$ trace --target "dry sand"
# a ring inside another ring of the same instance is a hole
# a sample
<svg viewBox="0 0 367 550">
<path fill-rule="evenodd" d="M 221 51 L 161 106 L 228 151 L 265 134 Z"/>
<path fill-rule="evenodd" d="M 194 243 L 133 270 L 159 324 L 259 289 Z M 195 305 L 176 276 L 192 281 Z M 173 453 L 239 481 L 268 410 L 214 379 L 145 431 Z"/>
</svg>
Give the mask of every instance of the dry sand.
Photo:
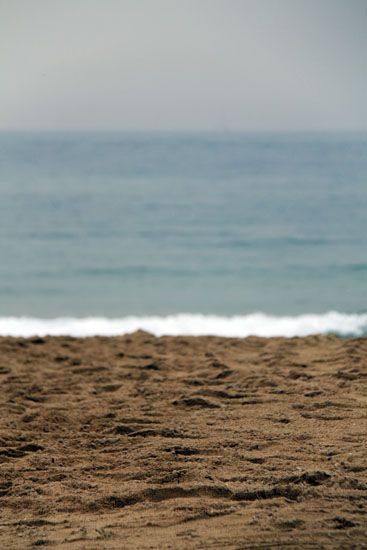
<svg viewBox="0 0 367 550">
<path fill-rule="evenodd" d="M 366 425 L 367 339 L 340 340 L 334 337 L 280 338 L 267 339 L 252 337 L 246 339 L 165 337 L 159 338 L 140 332 L 125 337 L 77 339 L 67 337 L 26 339 L 0 338 L 1 425 L 0 440 L 0 547 L 20 549 L 45 545 L 67 549 L 136 548 L 173 549 L 316 548 L 367 548 L 366 506 L 367 488 Z"/>
</svg>

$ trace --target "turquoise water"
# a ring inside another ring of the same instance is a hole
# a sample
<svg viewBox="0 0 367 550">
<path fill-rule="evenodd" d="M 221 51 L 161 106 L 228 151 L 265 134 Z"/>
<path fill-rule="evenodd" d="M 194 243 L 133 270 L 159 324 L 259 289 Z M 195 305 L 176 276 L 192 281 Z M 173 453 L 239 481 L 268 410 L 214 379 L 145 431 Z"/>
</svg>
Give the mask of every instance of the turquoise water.
<svg viewBox="0 0 367 550">
<path fill-rule="evenodd" d="M 367 312 L 367 134 L 361 134 L 247 134 L 199 134 L 195 135 L 94 133 L 61 134 L 57 133 L 0 134 L 0 317 L 23 316 L 44 318 L 97 316 L 106 318 L 174 314 L 186 312 L 227 316 L 262 312 L 279 316 L 309 313 L 322 314 L 330 310 L 348 313 Z"/>
</svg>

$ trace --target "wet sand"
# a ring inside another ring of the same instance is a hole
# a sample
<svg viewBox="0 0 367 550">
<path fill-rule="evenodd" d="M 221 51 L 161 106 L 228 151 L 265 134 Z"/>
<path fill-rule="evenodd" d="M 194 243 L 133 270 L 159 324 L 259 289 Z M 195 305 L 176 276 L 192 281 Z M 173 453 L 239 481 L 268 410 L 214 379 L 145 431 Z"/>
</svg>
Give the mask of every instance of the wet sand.
<svg viewBox="0 0 367 550">
<path fill-rule="evenodd" d="M 21 339 L 0 337 L 0 473 L 0 548 L 19 548 L 46 546 L 71 549 L 129 548 L 150 549 L 367 548 L 366 500 L 367 496 L 367 339 L 340 340 L 334 337 L 228 339 L 209 337 L 156 337 L 140 332 L 124 337 L 76 339 L 68 337 Z"/>
</svg>

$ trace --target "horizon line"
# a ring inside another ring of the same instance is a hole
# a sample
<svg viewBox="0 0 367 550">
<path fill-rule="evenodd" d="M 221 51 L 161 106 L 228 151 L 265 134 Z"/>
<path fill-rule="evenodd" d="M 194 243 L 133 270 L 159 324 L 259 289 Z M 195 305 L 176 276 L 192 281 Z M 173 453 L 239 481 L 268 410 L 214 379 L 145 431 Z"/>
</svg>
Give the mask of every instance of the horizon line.
<svg viewBox="0 0 367 550">
<path fill-rule="evenodd" d="M 234 135 L 255 134 L 312 134 L 363 133 L 367 133 L 367 128 L 361 129 L 341 128 L 297 129 L 231 129 L 188 128 L 166 129 L 154 129 L 148 128 L 144 129 L 136 128 L 135 129 L 121 128 L 74 127 L 63 128 L 59 127 L 51 128 L 0 128 L 0 134 L 3 133 L 109 133 L 132 134 L 222 134 Z"/>
</svg>

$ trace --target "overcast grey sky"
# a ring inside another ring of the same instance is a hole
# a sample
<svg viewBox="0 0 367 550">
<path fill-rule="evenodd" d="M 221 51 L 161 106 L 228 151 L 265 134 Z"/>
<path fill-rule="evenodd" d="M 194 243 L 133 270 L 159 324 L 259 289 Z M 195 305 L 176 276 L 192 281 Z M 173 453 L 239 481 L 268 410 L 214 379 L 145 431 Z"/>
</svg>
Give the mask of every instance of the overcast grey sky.
<svg viewBox="0 0 367 550">
<path fill-rule="evenodd" d="M 0 0 L 0 129 L 42 129 L 201 130 L 278 130 L 367 129 L 367 0 Z"/>
</svg>

